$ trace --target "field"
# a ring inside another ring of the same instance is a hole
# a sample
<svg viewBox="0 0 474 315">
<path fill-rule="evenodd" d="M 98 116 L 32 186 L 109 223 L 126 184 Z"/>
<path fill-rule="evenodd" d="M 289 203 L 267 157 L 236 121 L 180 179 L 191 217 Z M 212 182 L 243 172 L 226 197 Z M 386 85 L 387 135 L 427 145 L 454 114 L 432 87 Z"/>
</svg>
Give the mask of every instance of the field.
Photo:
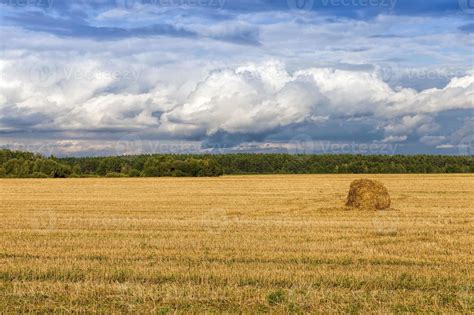
<svg viewBox="0 0 474 315">
<path fill-rule="evenodd" d="M 391 193 L 394 210 L 378 212 L 347 210 L 343 204 L 351 180 L 365 176 L 347 175 L 272 176 L 233 176 L 217 178 L 81 179 L 0 179 L 0 312 L 98 312 L 107 313 L 144 312 L 167 313 L 199 312 L 253 313 L 257 312 L 382 313 L 423 312 L 466 313 L 474 312 L 474 279 L 472 268 L 474 261 L 474 175 L 379 175 L 369 176 L 383 182 Z"/>
</svg>

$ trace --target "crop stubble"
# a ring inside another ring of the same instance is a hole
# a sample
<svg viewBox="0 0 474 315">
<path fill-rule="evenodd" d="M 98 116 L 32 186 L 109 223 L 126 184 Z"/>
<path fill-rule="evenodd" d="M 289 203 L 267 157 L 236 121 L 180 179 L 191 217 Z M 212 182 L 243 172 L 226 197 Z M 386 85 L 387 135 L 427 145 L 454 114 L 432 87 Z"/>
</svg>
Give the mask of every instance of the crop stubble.
<svg viewBox="0 0 474 315">
<path fill-rule="evenodd" d="M 75 179 L 0 179 L 0 310 L 7 312 L 21 311 L 184 312 L 305 312 L 318 311 L 323 313 L 346 312 L 474 312 L 473 277 L 474 175 L 374 175 L 369 177 L 383 182 L 391 194 L 393 210 L 380 212 L 348 210 L 344 204 L 350 181 L 368 176 L 346 175 L 271 175 L 267 176 L 227 176 L 219 178 Z"/>
</svg>

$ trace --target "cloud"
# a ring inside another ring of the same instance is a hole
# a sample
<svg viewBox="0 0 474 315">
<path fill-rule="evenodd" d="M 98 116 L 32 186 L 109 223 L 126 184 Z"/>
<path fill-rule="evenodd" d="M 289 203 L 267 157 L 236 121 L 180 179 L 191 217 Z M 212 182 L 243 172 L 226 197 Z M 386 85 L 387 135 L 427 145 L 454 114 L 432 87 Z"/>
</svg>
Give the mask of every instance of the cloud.
<svg viewBox="0 0 474 315">
<path fill-rule="evenodd" d="M 282 63 L 271 61 L 261 64 L 254 64 L 243 66 L 233 70 L 229 69 L 213 72 L 203 81 L 199 83 L 183 104 L 162 115 L 161 127 L 164 131 L 172 125 L 172 132 L 195 133 L 211 136 L 219 132 L 234 134 L 258 134 L 293 124 L 308 123 L 318 125 L 316 117 L 327 117 L 331 120 L 343 117 L 347 120 L 372 121 L 374 130 L 380 128 L 385 131 L 386 139 L 396 139 L 405 140 L 412 132 L 422 136 L 437 130 L 433 114 L 451 109 L 474 108 L 472 93 L 474 88 L 474 75 L 453 79 L 444 89 L 431 89 L 420 92 L 410 89 L 393 90 L 374 73 L 317 68 L 306 69 L 289 74 Z"/>
<path fill-rule="evenodd" d="M 38 126 L 52 121 L 52 118 L 47 115 L 47 114 L 35 111 L 28 108 L 23 110 L 16 105 L 8 105 L 0 108 L 0 131 L 7 131 L 9 132 L 21 130 L 23 128 L 29 128 Z"/>
<path fill-rule="evenodd" d="M 233 70 L 227 69 L 213 72 L 203 81 L 198 84 L 196 89 L 191 93 L 185 103 L 162 116 L 162 122 L 164 126 L 173 125 L 176 132 L 184 125 L 187 130 L 191 127 L 197 132 L 212 135 L 219 131 L 223 131 L 231 133 L 260 133 L 284 125 L 301 122 L 310 115 L 321 96 L 317 89 L 313 89 L 309 82 L 305 80 L 292 80 L 281 64 L 274 62 L 270 62 L 262 65 L 251 65 Z"/>
<path fill-rule="evenodd" d="M 106 76 L 90 77 L 74 76 L 69 80 L 55 82 L 49 89 L 38 90 L 25 83 L 16 86 L 10 82 L 2 81 L 2 90 L 10 90 L 3 95 L 1 129 L 10 128 L 28 130 L 98 132 L 134 132 L 143 136 L 150 134 L 157 138 L 167 139 L 199 140 L 208 143 L 226 142 L 233 145 L 250 141 L 263 141 L 296 126 L 305 126 L 306 131 L 324 129 L 337 130 L 336 120 L 340 126 L 352 126 L 349 133 L 341 132 L 331 135 L 313 131 L 313 136 L 331 138 L 335 140 L 349 139 L 362 140 L 362 134 L 373 134 L 372 141 L 389 142 L 402 142 L 412 137 L 423 140 L 424 145 L 429 143 L 426 139 L 436 133 L 439 127 L 435 119 L 437 113 L 457 109 L 473 109 L 474 75 L 452 79 L 448 85 L 441 89 L 430 89 L 419 92 L 407 88 L 394 90 L 379 78 L 376 72 L 351 71 L 326 68 L 308 68 L 289 73 L 283 62 L 272 60 L 260 63 L 250 63 L 234 68 L 214 69 L 182 98 L 175 96 L 176 88 L 157 86 L 143 93 L 124 93 L 123 89 L 114 89 L 121 77 Z M 78 63 L 85 72 L 88 68 L 106 68 L 105 64 Z M 286 136 L 288 141 L 295 134 L 294 130 Z M 56 90 L 58 84 L 63 86 L 61 91 Z"/>
<path fill-rule="evenodd" d="M 217 15 L 210 15 L 204 10 L 196 10 L 187 7 L 165 8 L 149 6 L 151 7 L 137 11 L 131 11 L 105 6 L 105 11 L 100 13 L 85 11 L 79 15 L 74 11 L 66 11 L 66 15 L 56 14 L 50 10 L 45 11 L 28 9 L 19 11 L 6 7 L 3 18 L 2 24 L 12 26 L 19 26 L 27 30 L 52 34 L 63 37 L 86 38 L 97 40 L 114 40 L 141 37 L 163 36 L 181 38 L 210 38 L 216 40 L 246 45 L 259 45 L 259 31 L 257 27 L 240 22 L 226 21 L 223 14 Z M 195 19 L 182 19 L 183 14 L 187 15 L 193 14 Z"/>
<path fill-rule="evenodd" d="M 436 148 L 455 147 L 466 135 L 458 136 L 467 123 L 459 118 L 472 115 L 473 86 L 471 34 L 465 18 L 452 2 L 438 1 L 428 3 L 398 1 L 393 11 L 388 12 L 382 8 L 338 7 L 331 4 L 323 8 L 318 1 L 312 11 L 290 10 L 286 1 L 227 1 L 223 8 L 183 5 L 139 5 L 137 10 L 120 7 L 113 1 L 56 1 L 51 8 L 16 8 L 2 5 L 0 32 L 5 40 L 2 45 L 0 88 L 0 139 L 38 139 L 58 142 L 57 148 L 63 148 L 65 152 L 113 152 L 113 143 L 128 135 L 155 141 L 184 141 L 199 142 L 206 148 L 224 145 L 228 148 L 273 150 L 299 137 L 338 142 L 397 143 L 417 152 L 446 152 Z"/>
</svg>

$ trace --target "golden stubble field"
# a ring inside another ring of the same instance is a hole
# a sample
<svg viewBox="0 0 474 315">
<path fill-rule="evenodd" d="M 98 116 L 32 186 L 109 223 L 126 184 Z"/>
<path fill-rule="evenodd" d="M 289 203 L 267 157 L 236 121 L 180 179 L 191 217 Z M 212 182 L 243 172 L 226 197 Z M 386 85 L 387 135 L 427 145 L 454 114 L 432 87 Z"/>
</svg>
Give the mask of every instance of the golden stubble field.
<svg viewBox="0 0 474 315">
<path fill-rule="evenodd" d="M 470 313 L 474 311 L 473 288 L 474 175 L 374 175 L 369 177 L 384 183 L 390 191 L 394 210 L 386 212 L 375 212 L 346 210 L 344 202 L 350 181 L 368 176 L 340 175 L 272 176 L 232 176 L 219 178 L 95 179 L 0 179 L 0 311 L 8 313 L 23 311 L 42 312 L 163 313 L 240 312 L 305 313 L 391 313 L 416 312 Z"/>
</svg>

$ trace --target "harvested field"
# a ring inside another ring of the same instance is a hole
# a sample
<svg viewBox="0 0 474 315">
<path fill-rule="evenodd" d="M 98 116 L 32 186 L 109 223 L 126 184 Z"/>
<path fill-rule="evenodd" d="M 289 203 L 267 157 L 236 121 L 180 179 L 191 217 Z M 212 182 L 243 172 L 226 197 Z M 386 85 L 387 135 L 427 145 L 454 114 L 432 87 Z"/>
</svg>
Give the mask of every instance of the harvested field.
<svg viewBox="0 0 474 315">
<path fill-rule="evenodd" d="M 474 263 L 474 175 L 333 175 L 271 176 L 233 176 L 217 178 L 57 179 L 0 179 L 0 310 L 7 313 L 20 311 L 61 312 L 204 312 L 317 312 L 321 313 L 416 312 L 468 313 L 474 311 L 472 267 Z M 390 211 L 366 211 L 348 210 L 344 205 L 350 183 L 357 178 L 370 178 L 382 182 L 389 190 L 392 202 Z"/>
</svg>

